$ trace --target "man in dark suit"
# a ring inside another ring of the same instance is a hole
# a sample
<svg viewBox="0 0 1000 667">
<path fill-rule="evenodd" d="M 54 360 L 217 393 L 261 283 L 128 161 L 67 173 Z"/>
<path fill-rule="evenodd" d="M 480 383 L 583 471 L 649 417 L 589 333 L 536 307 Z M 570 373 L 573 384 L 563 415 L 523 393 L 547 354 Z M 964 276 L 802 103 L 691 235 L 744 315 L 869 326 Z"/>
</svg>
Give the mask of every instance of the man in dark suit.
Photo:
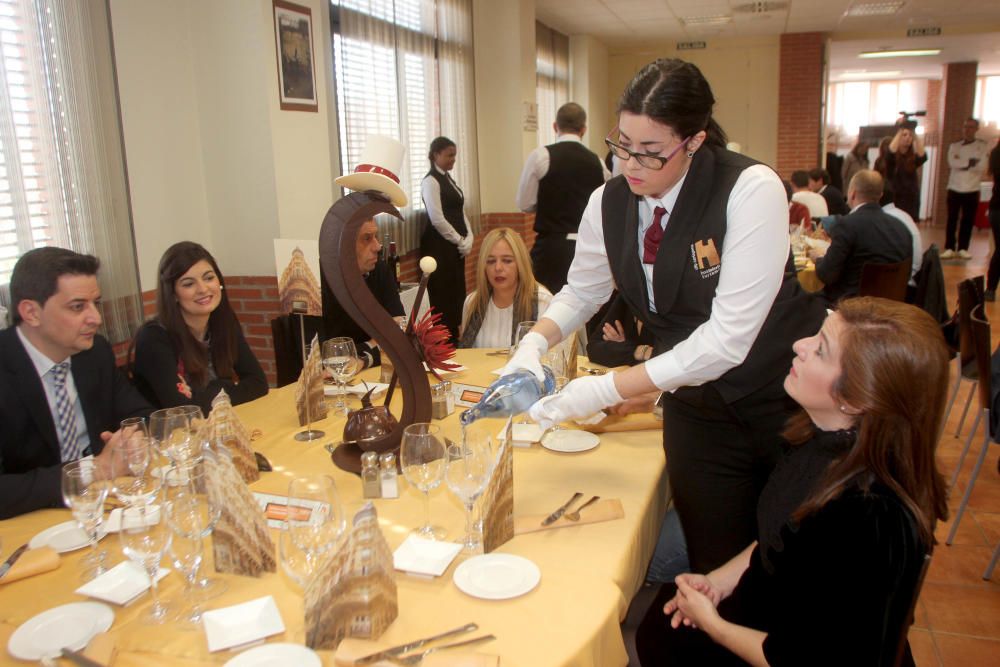
<svg viewBox="0 0 1000 667">
<path fill-rule="evenodd" d="M 863 170 L 856 173 L 849 184 L 848 201 L 852 212 L 845 216 L 838 216 L 835 225 L 830 228 L 831 244 L 823 256 L 813 250 L 817 276 L 824 284 L 824 294 L 829 301 L 834 302 L 842 297 L 856 295 L 859 287 L 862 268 L 865 263 L 893 263 L 912 260 L 913 247 L 912 238 L 905 225 L 896 218 L 884 212 L 879 205 L 883 187 L 883 180 L 880 174 L 872 170 Z"/>
<path fill-rule="evenodd" d="M 830 215 L 847 215 L 850 209 L 841 190 L 832 185 L 830 175 L 825 169 L 819 168 L 814 168 L 808 172 L 808 186 L 810 190 L 822 196 L 827 202 L 828 210 Z"/>
<path fill-rule="evenodd" d="M 61 470 L 63 463 L 93 454 L 100 467 L 108 469 L 111 452 L 118 446 L 118 427 L 123 418 L 147 415 L 152 409 L 115 366 L 114 354 L 108 342 L 96 332 L 103 321 L 99 310 L 101 295 L 96 276 L 99 265 L 98 258 L 52 247 L 30 250 L 15 264 L 10 284 L 12 326 L 0 333 L 0 520 L 42 508 L 64 506 L 61 494 Z"/>
</svg>

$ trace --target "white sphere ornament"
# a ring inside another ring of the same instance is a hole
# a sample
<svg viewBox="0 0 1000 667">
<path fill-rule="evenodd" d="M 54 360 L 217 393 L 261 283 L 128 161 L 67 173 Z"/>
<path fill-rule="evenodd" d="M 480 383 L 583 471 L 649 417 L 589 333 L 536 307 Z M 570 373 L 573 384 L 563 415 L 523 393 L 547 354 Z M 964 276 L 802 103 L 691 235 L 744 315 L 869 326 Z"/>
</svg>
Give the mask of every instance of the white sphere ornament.
<svg viewBox="0 0 1000 667">
<path fill-rule="evenodd" d="M 434 257 L 429 256 L 425 256 L 420 259 L 419 266 L 421 271 L 426 274 L 431 274 L 436 270 L 437 266 L 437 262 Z"/>
</svg>

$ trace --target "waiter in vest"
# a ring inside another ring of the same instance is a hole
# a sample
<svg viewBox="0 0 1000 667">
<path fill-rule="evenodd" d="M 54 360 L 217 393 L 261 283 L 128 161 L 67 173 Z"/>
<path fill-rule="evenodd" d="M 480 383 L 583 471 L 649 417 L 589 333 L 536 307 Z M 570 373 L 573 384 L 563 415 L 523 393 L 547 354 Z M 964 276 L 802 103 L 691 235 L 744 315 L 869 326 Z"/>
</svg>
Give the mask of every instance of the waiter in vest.
<svg viewBox="0 0 1000 667">
<path fill-rule="evenodd" d="M 422 197 L 429 223 L 422 234 L 420 245 L 421 256 L 432 256 L 437 262 L 437 268 L 430 276 L 427 288 L 430 304 L 441 316 L 441 322 L 448 327 L 453 339 L 457 342 L 464 300 L 466 296 L 465 269 L 465 258 L 472 249 L 474 238 L 470 223 L 464 212 L 464 194 L 450 174 L 456 162 L 457 150 L 456 144 L 447 137 L 439 136 L 432 141 L 429 152 L 430 169 L 421 184 Z"/>
<path fill-rule="evenodd" d="M 673 497 L 687 541 L 692 571 L 704 573 L 726 562 L 756 539 L 756 500 L 782 450 L 784 423 L 797 407 L 782 388 L 793 358 L 792 342 L 818 331 L 825 313 L 823 305 L 798 287 L 790 254 L 786 202 L 782 182 L 769 167 L 726 149 L 726 136 L 712 117 L 714 98 L 706 80 L 696 66 L 676 59 L 659 59 L 641 70 L 625 90 L 618 106 L 619 125 L 606 142 L 621 162 L 622 173 L 592 194 L 581 222 L 576 252 L 565 287 L 554 299 L 532 332 L 526 335 L 503 372 L 524 368 L 541 374 L 539 359 L 549 347 L 584 322 L 610 297 L 614 284 L 631 311 L 655 337 L 653 357 L 624 371 L 573 380 L 557 395 L 541 399 L 529 412 L 543 426 L 585 416 L 650 391 L 663 391 L 663 440 Z"/>
<path fill-rule="evenodd" d="M 598 156 L 584 146 L 582 138 L 586 130 L 586 113 L 580 105 L 572 102 L 559 107 L 553 127 L 558 136 L 555 143 L 535 149 L 528 157 L 521 175 L 516 202 L 521 211 L 536 213 L 534 228 L 537 235 L 531 251 L 532 266 L 535 278 L 555 294 L 566 284 L 567 274 L 575 252 L 577 235 L 581 217 L 592 192 L 609 178 L 610 174 Z"/>
</svg>

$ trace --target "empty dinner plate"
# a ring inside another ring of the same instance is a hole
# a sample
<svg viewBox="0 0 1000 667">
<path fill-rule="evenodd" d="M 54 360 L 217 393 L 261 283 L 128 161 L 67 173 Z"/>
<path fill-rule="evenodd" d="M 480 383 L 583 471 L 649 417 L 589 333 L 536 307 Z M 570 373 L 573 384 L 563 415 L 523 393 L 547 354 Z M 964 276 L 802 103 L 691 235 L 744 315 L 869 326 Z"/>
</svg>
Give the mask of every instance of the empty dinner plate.
<svg viewBox="0 0 1000 667">
<path fill-rule="evenodd" d="M 58 655 L 63 647 L 76 651 L 84 649 L 94 636 L 109 629 L 114 621 L 114 611 L 105 604 L 92 602 L 76 602 L 50 609 L 31 618 L 15 630 L 8 641 L 8 650 L 11 655 L 22 660 L 39 660 L 43 657 Z"/>
<path fill-rule="evenodd" d="M 547 449 L 558 452 L 571 453 L 586 451 L 595 448 L 599 444 L 600 440 L 596 434 L 580 430 L 559 429 L 548 431 L 541 440 L 541 445 Z"/>
<path fill-rule="evenodd" d="M 294 664 L 298 667 L 321 667 L 322 663 L 317 654 L 310 649 L 302 645 L 287 643 L 274 643 L 260 646 L 250 649 L 239 654 L 225 663 L 225 667 L 283 667 Z"/>
<path fill-rule="evenodd" d="M 67 521 L 51 527 L 35 535 L 29 542 L 29 548 L 34 549 L 49 546 L 59 553 L 63 553 L 73 551 L 89 545 L 89 539 L 86 533 L 76 521 Z M 102 527 L 98 534 L 98 540 L 102 539 L 106 533 Z"/>
<path fill-rule="evenodd" d="M 457 567 L 453 576 L 453 580 L 459 589 L 469 595 L 482 599 L 499 600 L 517 597 L 529 592 L 538 585 L 541 575 L 539 568 L 531 561 L 525 558 L 511 554 L 496 553 L 472 557 Z"/>
</svg>

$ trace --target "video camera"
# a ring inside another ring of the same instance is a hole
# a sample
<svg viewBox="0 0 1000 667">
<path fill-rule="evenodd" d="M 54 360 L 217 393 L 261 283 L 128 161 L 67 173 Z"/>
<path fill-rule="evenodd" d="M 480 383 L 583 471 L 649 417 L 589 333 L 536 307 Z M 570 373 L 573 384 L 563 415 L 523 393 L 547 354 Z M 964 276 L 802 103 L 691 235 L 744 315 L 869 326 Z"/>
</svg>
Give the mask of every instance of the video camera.
<svg viewBox="0 0 1000 667">
<path fill-rule="evenodd" d="M 914 119 L 917 117 L 924 117 L 928 114 L 926 110 L 912 112 L 902 111 L 899 112 L 900 116 L 896 123 L 897 127 L 909 129 L 915 132 L 918 122 Z"/>
</svg>

